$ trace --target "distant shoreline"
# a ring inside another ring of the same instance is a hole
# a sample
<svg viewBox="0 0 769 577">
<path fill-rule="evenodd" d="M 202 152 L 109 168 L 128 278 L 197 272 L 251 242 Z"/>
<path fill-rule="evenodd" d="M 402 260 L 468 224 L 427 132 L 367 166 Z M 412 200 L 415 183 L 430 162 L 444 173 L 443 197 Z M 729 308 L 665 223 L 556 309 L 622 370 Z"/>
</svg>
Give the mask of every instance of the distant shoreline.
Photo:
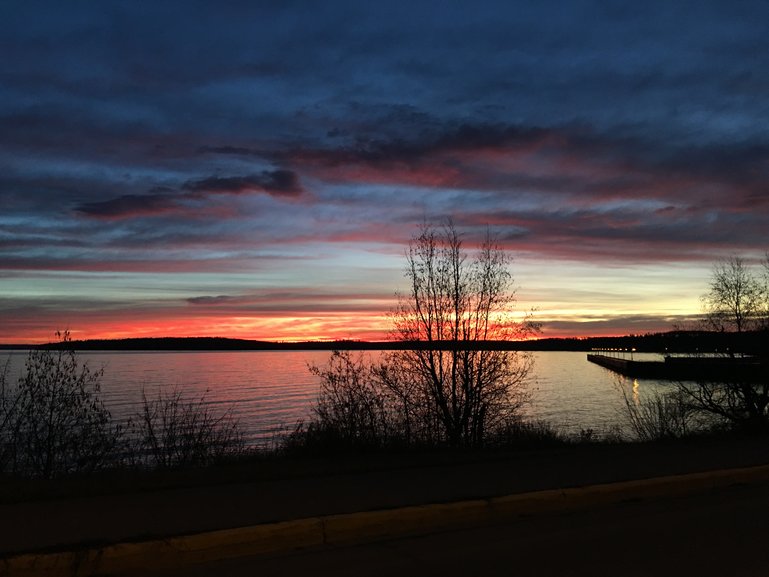
<svg viewBox="0 0 769 577">
<path fill-rule="evenodd" d="M 598 349 L 633 349 L 637 352 L 668 352 L 672 353 L 719 352 L 731 351 L 765 355 L 769 347 L 769 330 L 738 334 L 697 331 L 671 331 L 664 333 L 610 337 L 548 338 L 520 341 L 480 341 L 472 344 L 472 348 L 479 350 L 556 351 L 574 351 L 587 352 Z M 19 344 L 0 344 L 0 350 L 63 349 L 82 351 L 286 351 L 311 350 L 325 351 L 338 350 L 398 350 L 428 348 L 426 342 L 340 340 L 336 341 L 276 342 L 216 337 L 161 337 L 157 338 L 100 339 L 49 343 L 41 345 Z M 449 350 L 455 347 L 453 343 L 448 341 L 431 345 Z"/>
</svg>

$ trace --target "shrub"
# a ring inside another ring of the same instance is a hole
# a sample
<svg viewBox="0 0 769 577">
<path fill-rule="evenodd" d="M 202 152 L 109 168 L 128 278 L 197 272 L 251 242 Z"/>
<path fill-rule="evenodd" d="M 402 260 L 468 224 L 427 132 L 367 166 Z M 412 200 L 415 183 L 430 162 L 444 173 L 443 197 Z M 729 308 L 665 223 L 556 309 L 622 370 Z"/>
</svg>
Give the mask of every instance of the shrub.
<svg viewBox="0 0 769 577">
<path fill-rule="evenodd" d="M 180 389 L 168 393 L 158 392 L 157 397 L 150 399 L 143 390 L 141 411 L 130 421 L 130 430 L 133 443 L 133 461 L 140 465 L 159 467 L 182 467 L 206 465 L 242 453 L 245 448 L 245 440 L 238 421 L 233 416 L 232 408 L 216 413 L 207 399 L 207 393 L 194 400 L 185 400 Z"/>
<path fill-rule="evenodd" d="M 490 432 L 486 444 L 490 446 L 506 449 L 519 448 L 533 448 L 545 446 L 561 445 L 569 443 L 568 439 L 549 423 L 545 421 L 526 421 L 519 419 L 512 419 Z"/>
<path fill-rule="evenodd" d="M 314 419 L 306 425 L 300 422 L 293 434 L 295 439 L 301 435 L 307 436 L 307 442 L 353 446 L 381 446 L 403 435 L 393 397 L 376 380 L 371 366 L 362 354 L 355 356 L 349 351 L 333 351 L 325 367 L 310 366 L 309 371 L 320 379 L 320 388 L 317 402 L 313 409 Z"/>
<path fill-rule="evenodd" d="M 692 433 L 695 426 L 695 413 L 691 405 L 679 391 L 665 393 L 655 392 L 648 396 L 637 400 L 629 397 L 624 387 L 617 385 L 623 395 L 625 412 L 630 428 L 639 441 L 656 441 L 683 437 Z"/>
<path fill-rule="evenodd" d="M 122 434 L 121 428 L 113 423 L 109 411 L 99 397 L 102 370 L 92 371 L 85 362 L 81 363 L 73 350 L 34 350 L 29 353 L 25 363 L 25 370 L 15 387 L 9 386 L 7 379 L 7 363 L 0 379 L 0 444 L 2 448 L 3 466 L 8 472 L 34 477 L 51 478 L 71 473 L 92 471 L 110 464 L 120 443 Z M 63 345 L 69 342 L 69 333 L 56 333 Z"/>
<path fill-rule="evenodd" d="M 0 473 L 5 471 L 13 449 L 12 439 L 10 435 L 15 409 L 16 398 L 8 389 L 8 383 L 7 378 L 10 365 L 10 358 L 8 358 L 0 370 Z"/>
</svg>

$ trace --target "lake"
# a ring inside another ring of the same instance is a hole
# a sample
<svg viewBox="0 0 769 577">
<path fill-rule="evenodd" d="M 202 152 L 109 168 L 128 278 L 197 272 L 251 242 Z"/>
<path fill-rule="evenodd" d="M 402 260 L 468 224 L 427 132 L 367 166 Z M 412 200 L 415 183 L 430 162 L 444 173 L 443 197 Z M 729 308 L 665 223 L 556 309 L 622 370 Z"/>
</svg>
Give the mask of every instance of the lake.
<svg viewBox="0 0 769 577">
<path fill-rule="evenodd" d="M 297 421 L 309 417 L 318 392 L 319 382 L 308 370 L 308 364 L 324 365 L 331 353 L 326 351 L 297 351 L 197 352 L 91 352 L 78 355 L 94 369 L 103 368 L 102 397 L 116 419 L 125 419 L 141 405 L 142 389 L 150 399 L 161 391 L 181 390 L 185 399 L 198 399 L 203 397 L 217 409 L 231 408 L 241 424 L 248 440 L 254 444 L 268 443 L 278 435 L 293 427 Z M 525 411 L 528 417 L 549 422 L 557 429 L 570 434 L 579 434 L 581 430 L 592 429 L 598 434 L 625 423 L 622 415 L 624 400 L 618 387 L 624 387 L 631 398 L 639 398 L 648 392 L 671 385 L 658 381 L 626 378 L 587 361 L 585 352 L 534 352 L 535 364 L 528 385 L 533 394 L 532 402 Z M 8 356 L 11 360 L 9 379 L 13 383 L 22 373 L 26 352 L 0 352 L 0 363 Z M 657 355 L 635 355 L 638 360 L 660 359 Z"/>
</svg>

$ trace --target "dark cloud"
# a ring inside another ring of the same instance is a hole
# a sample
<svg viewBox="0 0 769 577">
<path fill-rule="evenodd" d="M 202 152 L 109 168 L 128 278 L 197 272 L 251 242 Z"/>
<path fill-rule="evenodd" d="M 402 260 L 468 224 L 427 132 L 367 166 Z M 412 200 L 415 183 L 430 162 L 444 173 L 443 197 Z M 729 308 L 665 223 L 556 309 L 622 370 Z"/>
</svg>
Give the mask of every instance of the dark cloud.
<svg viewBox="0 0 769 577">
<path fill-rule="evenodd" d="M 247 192 L 262 191 L 274 196 L 283 196 L 290 197 L 299 196 L 303 191 L 296 173 L 289 170 L 277 169 L 279 170 L 266 170 L 259 173 L 245 176 L 225 177 L 214 176 L 199 180 L 189 181 L 183 185 L 183 189 L 192 192 L 240 194 Z"/>
<path fill-rule="evenodd" d="M 210 307 L 216 315 L 227 311 L 233 314 L 273 314 L 289 308 L 294 312 L 306 314 L 339 311 L 381 312 L 379 302 L 387 302 L 393 297 L 390 292 L 368 291 L 348 293 L 338 288 L 332 291 L 309 288 L 302 290 L 278 290 L 235 296 L 226 295 L 193 297 L 186 299 L 187 303 L 203 309 Z"/>
<path fill-rule="evenodd" d="M 101 218 L 126 218 L 136 216 L 144 216 L 165 213 L 179 208 L 178 201 L 175 196 L 164 194 L 155 194 L 153 195 L 126 195 L 105 201 L 80 204 L 75 210 L 89 216 Z"/>
<path fill-rule="evenodd" d="M 262 154 L 259 151 L 245 147 L 233 146 L 203 146 L 198 149 L 199 152 L 204 153 L 227 155 L 250 156 L 257 156 Z"/>
<path fill-rule="evenodd" d="M 354 163 L 375 164 L 384 164 L 397 162 L 418 163 L 431 156 L 445 152 L 476 150 L 490 148 L 511 148 L 528 146 L 548 138 L 551 131 L 541 128 L 502 124 L 476 124 L 462 123 L 454 127 L 451 123 L 445 126 L 432 126 L 428 129 L 411 128 L 411 134 L 390 139 L 379 137 L 356 136 L 352 143 L 337 147 L 311 148 L 300 148 L 291 150 L 277 150 L 271 153 L 273 157 L 289 161 L 322 163 L 334 166 Z M 392 126 L 386 119 L 383 124 L 383 131 L 392 130 Z M 408 133 L 409 127 L 402 131 Z"/>
<path fill-rule="evenodd" d="M 186 300 L 188 303 L 194 305 L 202 305 L 206 306 L 228 304 L 242 300 L 237 297 L 222 295 L 218 296 L 210 296 L 192 297 Z"/>
<path fill-rule="evenodd" d="M 588 316 L 579 319 L 569 320 L 548 320 L 543 329 L 543 337 L 553 337 L 578 335 L 585 336 L 595 336 L 637 334 L 643 334 L 670 331 L 673 327 L 690 325 L 694 326 L 699 317 L 694 315 L 649 315 L 645 316 L 625 315 L 608 318 L 593 319 Z"/>
<path fill-rule="evenodd" d="M 75 211 L 91 217 L 110 219 L 118 219 L 168 214 L 173 212 L 184 213 L 193 216 L 200 211 L 187 205 L 187 201 L 200 201 L 219 194 L 233 194 L 237 195 L 252 192 L 262 192 L 277 198 L 295 198 L 304 193 L 295 172 L 279 169 L 246 176 L 222 177 L 217 176 L 201 179 L 188 181 L 183 184 L 180 192 L 169 186 L 155 186 L 150 189 L 150 194 L 129 194 L 104 201 L 82 203 L 75 207 Z M 213 211 L 212 215 L 224 215 L 220 212 Z"/>
</svg>

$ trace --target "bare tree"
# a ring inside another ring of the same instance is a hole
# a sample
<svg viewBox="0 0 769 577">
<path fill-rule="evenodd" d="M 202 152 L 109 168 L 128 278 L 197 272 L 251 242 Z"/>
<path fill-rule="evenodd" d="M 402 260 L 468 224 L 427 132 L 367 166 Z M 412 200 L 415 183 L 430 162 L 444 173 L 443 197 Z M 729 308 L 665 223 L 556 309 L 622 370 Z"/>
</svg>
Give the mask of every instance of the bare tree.
<svg viewBox="0 0 769 577">
<path fill-rule="evenodd" d="M 452 223 L 440 228 L 426 225 L 408 247 L 406 275 L 410 282 L 409 293 L 402 297 L 393 315 L 395 339 L 412 343 L 413 348 L 392 353 L 387 362 L 397 367 L 401 378 L 388 382 L 392 391 L 415 413 L 418 402 L 424 413 L 420 417 L 434 421 L 448 443 L 455 446 L 482 444 L 486 432 L 513 417 L 528 397 L 524 382 L 532 366 L 532 356 L 491 346 L 491 341 L 516 340 L 531 334 L 539 328 L 531 321 L 515 322 L 511 315 L 515 301 L 508 256 L 488 235 L 472 258 L 464 250 L 462 238 Z"/>
<path fill-rule="evenodd" d="M 743 259 L 737 256 L 733 256 L 715 263 L 713 268 L 709 292 L 702 297 L 707 323 L 715 330 L 740 333 L 757 327 L 765 302 L 765 291 L 761 282 Z"/>
<path fill-rule="evenodd" d="M 765 330 L 769 330 L 769 251 L 765 255 L 762 265 L 761 290 L 761 295 L 760 328 Z"/>
<path fill-rule="evenodd" d="M 751 433 L 766 433 L 769 429 L 769 381 L 753 382 L 735 380 L 731 382 L 717 382 L 701 381 L 696 383 L 680 382 L 677 385 L 678 392 L 694 412 L 726 425 L 735 430 Z"/>
<path fill-rule="evenodd" d="M 709 290 L 702 298 L 706 314 L 706 323 L 713 329 L 732 334 L 730 340 L 739 347 L 730 346 L 728 354 L 734 356 L 736 350 L 744 344 L 737 337 L 743 332 L 769 328 L 769 254 L 767 254 L 761 273 L 737 255 L 720 261 L 714 265 Z M 701 379 L 696 382 L 680 382 L 677 386 L 677 393 L 690 408 L 692 412 L 704 418 L 709 425 L 724 425 L 737 430 L 752 432 L 769 432 L 769 377 L 766 373 L 766 364 L 754 360 L 763 374 L 742 377 L 737 371 L 727 380 L 711 380 Z"/>
<path fill-rule="evenodd" d="M 410 282 L 409 294 L 400 297 L 398 307 L 392 312 L 392 339 L 406 343 L 404 349 L 385 354 L 374 364 L 348 352 L 334 352 L 325 367 L 310 366 L 310 371 L 320 379 L 320 392 L 314 419 L 308 426 L 300 425 L 289 440 L 305 444 L 314 441 L 339 442 L 346 445 L 375 445 L 448 443 L 453 446 L 477 446 L 491 441 L 490 432 L 497 441 L 523 436 L 531 439 L 533 429 L 521 426 L 518 409 L 530 398 L 525 381 L 532 367 L 532 355 L 506 349 L 498 342 L 520 339 L 538 332 L 539 328 L 529 317 L 518 323 L 512 317 L 515 299 L 507 254 L 488 236 L 473 256 L 464 250 L 461 236 L 450 221 L 442 228 L 425 225 L 407 249 L 406 275 Z"/>
</svg>

